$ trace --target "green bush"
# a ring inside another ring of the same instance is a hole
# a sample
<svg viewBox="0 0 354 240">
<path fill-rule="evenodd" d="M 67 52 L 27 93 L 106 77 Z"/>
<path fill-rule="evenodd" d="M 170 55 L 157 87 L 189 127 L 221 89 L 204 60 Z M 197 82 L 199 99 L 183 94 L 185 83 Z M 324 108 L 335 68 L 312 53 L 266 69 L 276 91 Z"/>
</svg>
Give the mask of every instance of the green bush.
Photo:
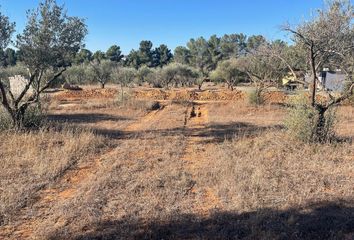
<svg viewBox="0 0 354 240">
<path fill-rule="evenodd" d="M 319 112 L 308 103 L 307 99 L 303 96 L 299 96 L 294 98 L 290 103 L 290 107 L 287 116 L 285 120 L 285 125 L 290 136 L 302 141 L 307 142 L 324 142 L 331 141 L 334 136 L 334 127 L 336 120 L 336 116 L 334 108 L 328 109 L 324 115 L 324 124 L 319 128 L 319 121 L 320 117 Z"/>
<path fill-rule="evenodd" d="M 11 128 L 12 122 L 10 117 L 6 111 L 1 106 L 0 111 L 0 131 L 2 130 L 6 130 Z"/>
<path fill-rule="evenodd" d="M 44 124 L 45 120 L 45 116 L 43 113 L 42 108 L 38 105 L 34 105 L 36 106 L 31 106 L 26 110 L 24 118 L 24 124 L 25 128 L 38 128 L 42 126 Z"/>
<path fill-rule="evenodd" d="M 35 129 L 41 127 L 45 122 L 45 118 L 42 110 L 40 106 L 38 105 L 34 105 L 36 106 L 30 106 L 26 111 L 24 117 L 23 126 L 26 128 L 30 128 Z M 12 120 L 10 116 L 5 110 L 5 109 L 1 108 L 0 111 L 0 130 L 8 130 L 12 128 L 13 127 Z"/>
<path fill-rule="evenodd" d="M 264 99 L 262 95 L 262 91 L 260 89 L 257 89 L 253 90 L 249 93 L 248 98 L 248 102 L 252 105 L 262 105 L 264 103 Z"/>
</svg>

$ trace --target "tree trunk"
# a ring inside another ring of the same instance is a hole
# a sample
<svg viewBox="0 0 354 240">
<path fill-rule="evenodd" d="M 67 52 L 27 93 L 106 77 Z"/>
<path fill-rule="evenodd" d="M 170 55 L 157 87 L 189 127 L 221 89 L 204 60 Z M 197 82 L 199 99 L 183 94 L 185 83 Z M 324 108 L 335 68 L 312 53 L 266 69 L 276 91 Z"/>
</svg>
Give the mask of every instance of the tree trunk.
<svg viewBox="0 0 354 240">
<path fill-rule="evenodd" d="M 103 82 L 101 82 L 101 89 L 104 89 L 105 87 L 105 83 Z"/>
<path fill-rule="evenodd" d="M 309 55 L 311 66 L 312 77 L 311 94 L 311 104 L 314 108 L 316 104 L 316 79 L 317 81 L 316 71 L 315 60 L 313 46 L 311 46 L 310 57 Z"/>
<path fill-rule="evenodd" d="M 314 131 L 313 135 L 314 134 L 315 134 L 314 139 L 319 142 L 325 142 L 327 139 L 328 141 L 328 133 L 326 128 L 327 120 L 325 116 L 326 111 L 330 108 L 320 105 L 316 105 L 315 108 L 318 114 L 316 123 Z"/>
<path fill-rule="evenodd" d="M 21 130 L 25 127 L 24 124 L 24 119 L 26 108 L 22 108 L 15 110 L 12 115 L 11 113 L 12 124 L 12 128 L 16 130 L 16 131 Z"/>
</svg>

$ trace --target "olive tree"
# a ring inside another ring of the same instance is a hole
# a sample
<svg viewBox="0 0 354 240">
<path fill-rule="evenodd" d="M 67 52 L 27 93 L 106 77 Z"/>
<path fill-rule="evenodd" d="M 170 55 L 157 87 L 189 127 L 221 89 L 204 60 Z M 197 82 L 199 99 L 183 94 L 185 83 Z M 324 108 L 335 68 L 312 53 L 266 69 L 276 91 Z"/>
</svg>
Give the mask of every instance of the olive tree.
<svg viewBox="0 0 354 240">
<path fill-rule="evenodd" d="M 198 88 L 201 89 L 201 85 L 199 85 L 199 81 L 197 80 L 201 79 L 201 75 L 198 70 L 194 68 L 187 65 L 182 64 L 178 64 L 177 67 L 177 74 L 175 82 L 176 85 L 181 85 L 182 87 L 187 86 L 191 86 L 191 85 L 196 83 L 198 84 Z"/>
<path fill-rule="evenodd" d="M 128 87 L 133 82 L 137 75 L 137 73 L 136 69 L 132 68 L 126 67 L 115 66 L 112 71 L 112 77 L 114 81 L 114 82 L 119 84 L 121 88 L 121 100 L 125 99 L 124 98 L 124 87 Z"/>
<path fill-rule="evenodd" d="M 138 82 L 138 84 L 142 84 L 142 83 L 147 81 L 148 76 L 153 73 L 153 70 L 150 68 L 146 66 L 143 66 L 139 68 L 136 73 L 136 77 Z"/>
<path fill-rule="evenodd" d="M 84 38 L 87 33 L 87 29 L 83 19 L 75 17 L 69 17 L 66 12 L 63 6 L 58 6 L 55 0 L 45 0 L 39 4 L 38 8 L 28 12 L 27 19 L 27 23 L 22 34 L 17 35 L 16 46 L 21 53 L 21 58 L 28 71 L 28 80 L 19 95 L 15 95 L 0 83 L 0 89 L 2 96 L 2 104 L 10 115 L 15 128 L 22 128 L 23 119 L 26 111 L 29 106 L 40 102 L 40 94 L 54 83 L 62 74 L 67 69 L 76 53 L 83 45 Z M 2 17 L 1 24 L 1 45 L 4 46 L 8 44 L 13 28 L 13 24 L 8 23 L 7 18 Z M 29 92 L 31 86 L 34 91 Z"/>
<path fill-rule="evenodd" d="M 201 74 L 201 78 L 200 80 L 201 84 L 208 78 L 209 74 L 214 68 L 216 59 L 213 59 L 211 48 L 207 40 L 206 40 L 202 37 L 200 37 L 196 39 L 191 39 L 187 44 L 187 46 L 190 52 L 190 56 L 191 56 L 189 60 L 190 65 L 196 68 Z"/>
<path fill-rule="evenodd" d="M 318 10 L 318 14 L 310 21 L 301 23 L 294 28 L 287 24 L 282 29 L 292 34 L 294 42 L 306 52 L 308 68 L 311 73 L 311 106 L 315 109 L 318 114 L 314 133 L 321 142 L 323 140 L 321 136 L 326 125 L 326 121 L 325 114 L 327 110 L 333 106 L 338 104 L 353 95 L 354 84 L 353 81 L 353 60 L 354 50 L 353 7 L 349 1 L 341 0 L 332 0 L 325 9 Z M 325 102 L 316 101 L 316 97 L 317 93 L 316 88 L 319 83 L 317 75 L 318 70 L 325 66 L 330 67 L 339 67 L 346 73 L 349 86 L 345 92 L 338 96 L 335 96 L 326 90 L 329 100 Z"/>
<path fill-rule="evenodd" d="M 90 73 L 89 65 L 87 64 L 81 64 L 79 65 L 74 65 L 68 68 L 63 74 L 65 81 L 71 84 L 83 84 L 91 82 L 92 78 L 91 74 Z"/>
<path fill-rule="evenodd" d="M 270 87 L 276 86 L 277 84 L 287 72 L 287 70 L 279 59 L 270 55 L 265 55 L 261 52 L 254 51 L 238 59 L 236 63 L 238 69 L 246 75 L 247 75 L 247 79 L 251 82 L 255 90 L 250 96 L 251 103 L 259 104 L 263 102 L 262 94 Z"/>
<path fill-rule="evenodd" d="M 92 78 L 100 84 L 102 89 L 106 88 L 105 87 L 105 84 L 110 80 L 112 72 L 112 70 L 115 65 L 115 63 L 109 60 L 101 60 L 103 61 L 97 60 L 95 60 L 90 63 L 91 67 Z"/>
<path fill-rule="evenodd" d="M 216 70 L 211 73 L 211 77 L 214 81 L 218 81 L 220 80 L 226 83 L 228 88 L 232 91 L 233 91 L 235 85 L 241 81 L 244 77 L 242 72 L 240 71 L 237 63 L 237 59 L 233 58 L 231 58 L 231 59 L 220 62 L 217 67 Z"/>
<path fill-rule="evenodd" d="M 3 52 L 5 48 L 9 45 L 13 32 L 14 32 L 15 24 L 10 22 L 8 17 L 4 15 L 0 12 L 0 51 Z M 13 113 L 9 103 L 8 96 L 13 96 L 12 92 L 7 93 L 8 89 L 6 85 L 7 85 L 3 80 L 5 73 L 4 69 L 1 69 L 0 88 L 1 97 L 1 101 L 2 105 L 6 108 L 9 113 Z"/>
</svg>

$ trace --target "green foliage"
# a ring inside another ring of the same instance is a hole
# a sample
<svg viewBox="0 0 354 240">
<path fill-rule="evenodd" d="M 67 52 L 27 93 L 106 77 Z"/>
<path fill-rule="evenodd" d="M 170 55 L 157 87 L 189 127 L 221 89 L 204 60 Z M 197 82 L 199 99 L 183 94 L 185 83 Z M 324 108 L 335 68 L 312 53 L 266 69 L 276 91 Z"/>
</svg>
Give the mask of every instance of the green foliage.
<svg viewBox="0 0 354 240">
<path fill-rule="evenodd" d="M 112 78 L 114 82 L 119 84 L 124 87 L 126 87 L 133 83 L 137 75 L 137 70 L 133 69 L 135 68 L 123 67 L 119 67 L 117 66 L 113 69 L 112 74 Z"/>
<path fill-rule="evenodd" d="M 21 75 L 25 77 L 28 77 L 28 72 L 26 68 L 27 67 L 22 64 L 18 63 L 17 65 L 11 66 L 5 67 L 7 68 L 2 68 L 0 72 L 0 79 L 4 79 L 3 80 L 16 75 Z"/>
<path fill-rule="evenodd" d="M 22 123 L 24 128 L 32 128 L 36 129 L 40 127 L 45 123 L 46 119 L 44 114 L 39 104 L 35 105 L 33 105 L 29 107 L 26 111 L 24 115 L 24 118 Z M 13 121 L 8 113 L 2 108 L 0 108 L 0 130 L 9 130 L 13 128 Z"/>
<path fill-rule="evenodd" d="M 9 114 L 1 107 L 0 108 L 0 131 L 11 129 L 12 125 L 12 120 Z"/>
<path fill-rule="evenodd" d="M 72 66 L 67 69 L 63 74 L 63 76 L 66 82 L 72 84 L 79 85 L 91 83 L 95 81 L 94 73 L 88 64 L 87 62 L 87 64 L 75 65 Z"/>
<path fill-rule="evenodd" d="M 196 81 L 201 75 L 196 69 L 187 65 L 175 63 L 172 63 L 162 68 L 159 68 L 152 70 L 146 75 L 145 79 L 148 83 L 154 87 L 165 87 L 167 88 L 173 86 L 190 86 L 196 83 Z"/>
<path fill-rule="evenodd" d="M 41 107 L 37 104 L 38 105 L 33 105 L 29 107 L 26 111 L 24 115 L 24 119 L 23 123 L 25 128 L 34 128 L 36 129 L 40 127 L 44 124 L 45 120 L 45 118 Z"/>
<path fill-rule="evenodd" d="M 65 11 L 62 6 L 57 5 L 55 0 L 44 0 L 37 9 L 29 12 L 28 17 L 28 21 L 22 34 L 18 35 L 17 39 L 16 46 L 20 50 L 23 57 L 23 62 L 34 71 L 39 68 L 42 69 L 53 67 L 64 67 L 69 65 L 77 52 L 83 45 L 83 40 L 87 32 L 86 26 L 83 20 L 76 17 L 71 17 L 67 16 Z"/>
<path fill-rule="evenodd" d="M 1 28 L 0 35 L 0 49 L 3 50 L 8 46 L 11 40 L 11 37 L 15 30 L 15 23 L 12 23 L 10 22 L 8 17 L 4 15 L 0 12 L 0 30 Z"/>
<path fill-rule="evenodd" d="M 92 53 L 90 50 L 86 49 L 81 49 L 76 55 L 74 61 L 75 64 L 78 64 L 89 63 L 92 59 L 93 58 Z"/>
<path fill-rule="evenodd" d="M 188 47 L 191 54 L 190 62 L 191 66 L 195 67 L 196 68 L 202 73 L 203 77 L 207 77 L 209 73 L 212 69 L 213 65 L 212 57 L 209 50 L 209 46 L 207 41 L 202 37 L 201 37 L 197 39 L 191 39 L 187 44 Z"/>
<path fill-rule="evenodd" d="M 158 85 L 162 86 L 167 88 L 173 85 L 174 86 L 189 86 L 195 83 L 196 83 L 196 79 L 200 76 L 199 72 L 195 69 L 186 65 L 174 63 L 164 67 L 160 70 L 156 72 L 155 81 L 158 81 Z"/>
<path fill-rule="evenodd" d="M 147 80 L 148 76 L 154 72 L 151 68 L 148 68 L 147 66 L 143 66 L 139 68 L 136 73 L 137 83 L 139 84 L 143 84 L 141 83 L 147 82 Z"/>
<path fill-rule="evenodd" d="M 156 67 L 162 67 L 165 65 L 166 65 L 172 61 L 173 56 L 170 49 L 164 44 L 161 44 L 157 49 L 156 47 L 153 53 L 153 66 Z"/>
<path fill-rule="evenodd" d="M 104 88 L 106 83 L 110 80 L 112 72 L 112 70 L 115 66 L 114 62 L 113 62 L 109 60 L 104 60 L 100 61 L 96 60 L 92 62 L 91 61 L 90 66 L 91 66 L 89 71 L 92 74 L 93 80 L 98 82 L 101 84 L 101 88 Z"/>
<path fill-rule="evenodd" d="M 257 49 L 263 44 L 267 41 L 266 40 L 262 35 L 252 35 L 254 36 L 250 36 L 247 40 L 247 51 L 249 52 L 253 50 Z"/>
<path fill-rule="evenodd" d="M 220 40 L 220 48 L 224 59 L 233 58 L 238 57 L 244 54 L 245 54 L 246 49 L 247 45 L 246 42 L 247 38 L 245 34 L 239 33 L 241 34 L 229 34 L 231 35 L 225 34 Z"/>
<path fill-rule="evenodd" d="M 285 120 L 285 125 L 290 136 L 294 137 L 296 139 L 306 142 L 315 142 L 322 141 L 320 142 L 328 141 L 332 140 L 334 136 L 334 127 L 336 118 L 334 109 L 328 110 L 323 117 L 324 117 L 324 122 L 322 126 L 319 126 L 319 121 L 321 116 L 318 110 L 311 106 L 307 98 L 303 96 L 299 96 L 290 101 L 291 108 L 289 108 L 288 114 Z"/>
<path fill-rule="evenodd" d="M 10 48 L 7 48 L 4 52 L 1 48 L 0 51 L 0 66 L 4 67 L 8 66 L 12 66 L 16 65 L 17 60 L 16 51 Z"/>
<path fill-rule="evenodd" d="M 139 55 L 138 51 L 135 50 L 131 50 L 129 54 L 127 56 L 125 62 L 125 66 L 132 67 L 136 69 L 138 69 L 140 65 L 141 64 Z"/>
<path fill-rule="evenodd" d="M 152 67 L 153 65 L 153 54 L 152 47 L 153 45 L 151 41 L 144 40 L 140 42 L 140 45 L 138 53 L 139 58 L 139 62 L 138 66 L 145 65 L 149 67 Z"/>
<path fill-rule="evenodd" d="M 190 86 L 194 84 L 201 84 L 197 81 L 204 78 L 201 77 L 201 73 L 196 69 L 187 65 L 179 64 L 177 64 L 177 77 L 175 81 L 175 86 L 180 86 L 184 87 L 186 86 Z"/>
<path fill-rule="evenodd" d="M 110 47 L 107 51 L 105 55 L 106 55 L 106 58 L 112 61 L 116 62 L 120 62 L 124 56 L 123 56 L 119 46 L 115 45 L 114 45 Z"/>
<path fill-rule="evenodd" d="M 222 81 L 226 83 L 227 83 L 229 89 L 233 90 L 233 87 L 243 79 L 244 79 L 244 75 L 239 69 L 239 67 L 236 59 L 233 58 L 219 63 L 216 69 L 216 70 L 211 73 L 211 79 L 214 81 Z"/>
<path fill-rule="evenodd" d="M 210 60 L 211 62 L 209 67 L 209 71 L 215 69 L 217 65 L 223 58 L 223 56 L 220 45 L 220 38 L 219 38 L 215 35 L 213 35 L 209 38 L 208 43 L 208 49 L 210 56 L 211 59 Z"/>
<path fill-rule="evenodd" d="M 174 52 L 174 60 L 176 63 L 185 64 L 190 64 L 191 53 L 189 49 L 183 46 L 177 46 Z"/>
<path fill-rule="evenodd" d="M 262 105 L 264 103 L 264 99 L 262 95 L 262 89 L 256 88 L 256 89 L 251 91 L 248 95 L 248 102 L 252 105 L 257 105 L 255 106 Z"/>
<path fill-rule="evenodd" d="M 92 60 L 101 61 L 106 59 L 106 57 L 105 53 L 99 50 L 95 52 L 92 57 L 94 59 Z"/>
</svg>

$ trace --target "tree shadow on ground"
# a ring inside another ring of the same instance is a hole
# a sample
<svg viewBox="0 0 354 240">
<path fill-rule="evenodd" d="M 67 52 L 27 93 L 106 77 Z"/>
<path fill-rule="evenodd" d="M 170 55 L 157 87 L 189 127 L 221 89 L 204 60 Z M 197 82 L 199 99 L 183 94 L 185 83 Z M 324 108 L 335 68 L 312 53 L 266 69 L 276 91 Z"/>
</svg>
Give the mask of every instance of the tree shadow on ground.
<svg viewBox="0 0 354 240">
<path fill-rule="evenodd" d="M 218 143 L 222 142 L 226 140 L 236 139 L 255 136 L 259 135 L 270 130 L 280 130 L 284 128 L 282 125 L 278 125 L 260 126 L 250 123 L 242 122 L 231 122 L 233 123 L 221 124 L 210 124 L 205 128 L 198 130 L 192 131 L 191 136 L 195 136 L 205 138 L 202 143 Z"/>
<path fill-rule="evenodd" d="M 51 114 L 47 115 L 47 119 L 52 122 L 56 122 L 75 123 L 97 123 L 101 121 L 120 121 L 129 120 L 130 118 L 120 116 L 108 115 L 110 114 L 90 113 L 86 114 L 84 113 L 75 113 L 71 114 Z"/>
<path fill-rule="evenodd" d="M 126 217 L 125 219 L 113 220 L 108 220 L 95 223 L 87 227 L 92 230 L 86 233 L 81 233 L 78 235 L 70 234 L 70 239 L 184 239 L 354 239 L 354 206 L 353 201 L 349 202 L 337 202 L 319 203 L 300 208 L 295 208 L 282 211 L 271 209 L 262 209 L 258 211 L 240 213 L 232 212 L 215 212 L 209 217 L 202 217 L 190 214 L 184 215 L 172 215 L 168 219 L 152 220 L 147 222 L 136 217 Z M 61 228 L 49 239 L 60 239 Z"/>
<path fill-rule="evenodd" d="M 270 130 L 282 130 L 284 126 L 280 125 L 260 126 L 249 123 L 243 122 L 232 122 L 234 123 L 222 124 L 210 124 L 203 128 L 184 128 L 186 127 L 159 129 L 159 128 L 151 130 L 133 131 L 116 130 L 104 129 L 93 129 L 94 132 L 100 135 L 111 138 L 116 139 L 147 138 L 152 134 L 162 136 L 179 136 L 183 135 L 189 137 L 199 137 L 201 143 L 218 143 L 236 138 L 250 137 L 258 135 Z"/>
</svg>

